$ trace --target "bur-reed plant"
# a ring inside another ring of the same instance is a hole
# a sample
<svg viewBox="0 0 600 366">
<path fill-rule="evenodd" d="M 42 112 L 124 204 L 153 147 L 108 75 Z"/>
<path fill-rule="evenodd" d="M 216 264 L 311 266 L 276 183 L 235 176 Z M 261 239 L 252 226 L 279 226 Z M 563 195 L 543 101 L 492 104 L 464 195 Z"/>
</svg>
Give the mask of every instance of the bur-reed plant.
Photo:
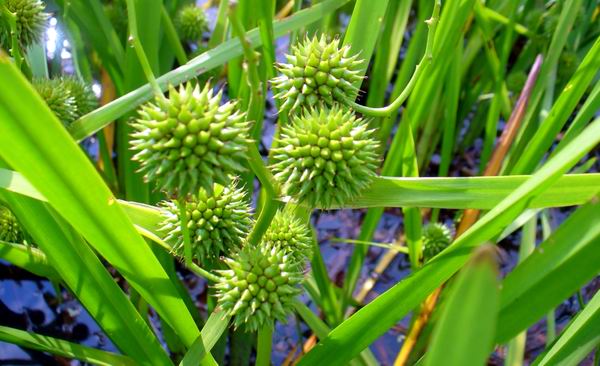
<svg viewBox="0 0 600 366">
<path fill-rule="evenodd" d="M 307 6 L 302 2 L 209 1 L 200 6 L 188 1 L 55 1 L 57 8 L 36 0 L 8 0 L 0 3 L 0 81 L 9 88 L 0 88 L 0 258 L 57 284 L 56 288 L 77 298 L 118 350 L 100 350 L 0 324 L 0 340 L 94 364 L 193 365 L 237 364 L 376 365 L 389 363 L 373 344 L 410 313 L 409 328 L 387 353 L 397 365 L 420 364 L 478 365 L 505 354 L 509 364 L 576 364 L 598 349 L 599 296 L 589 284 L 600 270 L 597 147 L 600 140 L 599 97 L 600 31 L 597 4 L 592 0 L 567 0 L 558 2 L 453 0 L 373 1 L 326 0 Z M 312 214 L 342 209 L 365 210 L 357 238 L 337 238 L 352 245 L 348 263 L 336 263 L 339 273 L 333 274 L 326 240 Z M 48 13 L 55 17 L 70 45 L 71 58 L 47 62 L 43 39 Z M 549 339 L 542 353 L 525 360 L 525 331 L 544 318 Z M 402 218 L 393 244 L 374 242 L 374 234 L 386 207 Z M 391 263 L 405 264 L 410 273 L 372 297 L 365 296 Z M 280 340 L 279 325 L 291 321 L 297 324 L 302 353 L 290 348 L 284 356 L 273 345 Z M 581 309 L 560 329 L 553 310 L 578 291 Z M 520 260 L 508 269 L 502 264 L 504 239 L 520 231 Z M 189 279 L 205 285 L 206 297 L 193 299 L 185 285 Z M 78 143 L 87 138 L 98 139 L 98 155 L 81 148 Z M 385 252 L 371 274 L 367 260 L 380 252 Z M 90 85 L 101 84 L 100 108 Z M 563 207 L 564 220 L 548 220 Z M 544 230 L 537 236 L 538 219 Z M 445 225 L 454 219 L 456 230 Z"/>
</svg>

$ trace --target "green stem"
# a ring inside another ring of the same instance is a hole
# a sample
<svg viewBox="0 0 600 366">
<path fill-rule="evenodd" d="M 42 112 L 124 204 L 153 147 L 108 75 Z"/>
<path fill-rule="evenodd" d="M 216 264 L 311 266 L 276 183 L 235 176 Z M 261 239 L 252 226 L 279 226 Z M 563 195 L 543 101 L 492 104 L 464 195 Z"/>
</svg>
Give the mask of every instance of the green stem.
<svg viewBox="0 0 600 366">
<path fill-rule="evenodd" d="M 219 281 L 219 277 L 202 268 L 195 264 L 195 263 L 192 262 L 188 264 L 187 263 L 186 268 L 194 273 L 199 276 L 205 278 L 205 279 L 215 283 Z"/>
<path fill-rule="evenodd" d="M 264 100 L 263 85 L 261 81 L 258 69 L 259 62 L 256 54 L 254 51 L 251 43 L 247 37 L 245 29 L 237 10 L 237 2 L 231 2 L 229 10 L 229 17 L 233 33 L 239 38 L 246 62 L 245 67 L 247 83 L 249 87 L 250 94 L 247 106 L 248 119 L 255 122 L 251 132 L 251 136 L 258 141 L 262 127 L 262 118 L 264 106 Z"/>
<path fill-rule="evenodd" d="M 256 175 L 266 192 L 269 197 L 273 199 L 278 197 L 280 193 L 280 188 L 275 179 L 269 170 L 265 167 L 263 159 L 258 150 L 258 148 L 255 143 L 249 143 L 248 146 L 249 160 L 248 162 L 255 175 Z"/>
<path fill-rule="evenodd" d="M 179 37 L 171 19 L 163 3 L 161 6 L 161 21 L 164 26 L 165 34 L 168 40 L 172 47 L 176 57 L 180 65 L 185 65 L 188 61 L 188 59 L 184 49 L 179 39 Z"/>
<path fill-rule="evenodd" d="M 126 0 L 130 35 L 128 41 L 128 42 L 132 44 L 144 73 L 147 80 L 151 86 L 156 96 L 163 97 L 162 91 L 155 77 L 138 35 L 136 9 L 135 10 L 134 0 Z"/>
<path fill-rule="evenodd" d="M 21 51 L 18 40 L 18 34 L 17 21 L 16 14 L 10 11 L 6 6 L 2 6 L 2 13 L 7 19 L 11 32 L 11 55 L 13 58 L 17 69 L 21 70 L 22 59 Z"/>
<path fill-rule="evenodd" d="M 418 63 L 412 76 L 408 83 L 400 95 L 389 105 L 385 107 L 377 108 L 369 107 L 361 105 L 349 99 L 345 102 L 356 111 L 362 114 L 377 117 L 385 117 L 389 116 L 401 107 L 401 106 L 406 100 L 416 85 L 417 82 L 424 71 L 431 63 L 433 57 L 432 55 L 433 43 L 435 32 L 439 19 L 441 0 L 437 0 L 434 5 L 433 14 L 426 22 L 429 28 L 425 53 L 420 62 Z"/>
<path fill-rule="evenodd" d="M 280 206 L 280 202 L 275 199 L 270 195 L 266 192 L 266 199 L 258 218 L 253 228 L 248 237 L 248 241 L 251 245 L 258 246 L 264 234 L 270 225 L 272 220 Z"/>
<path fill-rule="evenodd" d="M 272 324 L 268 324 L 258 330 L 257 349 L 256 366 L 269 366 L 270 364 L 272 343 L 273 326 Z"/>
</svg>

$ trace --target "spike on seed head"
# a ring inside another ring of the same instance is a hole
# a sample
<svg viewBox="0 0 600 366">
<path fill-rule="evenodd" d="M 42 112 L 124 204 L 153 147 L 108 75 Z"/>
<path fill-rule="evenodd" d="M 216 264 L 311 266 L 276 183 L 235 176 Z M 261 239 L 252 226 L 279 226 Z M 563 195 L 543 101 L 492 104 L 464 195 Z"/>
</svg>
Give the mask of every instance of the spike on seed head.
<svg viewBox="0 0 600 366">
<path fill-rule="evenodd" d="M 46 24 L 49 14 L 43 12 L 45 5 L 42 1 L 36 0 L 5 0 L 3 3 L 7 10 L 16 15 L 17 36 L 21 47 L 24 49 L 33 44 L 42 40 Z M 2 20 L 0 23 L 0 48 L 10 49 L 11 45 L 11 30 L 8 21 L 1 16 Z"/>
<path fill-rule="evenodd" d="M 193 42 L 201 40 L 203 33 L 207 28 L 207 22 L 205 13 L 203 8 L 199 7 L 194 4 L 189 4 L 180 9 L 177 14 L 175 20 L 175 25 L 182 40 Z"/>
<path fill-rule="evenodd" d="M 352 55 L 348 45 L 340 47 L 340 41 L 337 37 L 329 43 L 323 34 L 320 38 L 315 37 L 310 40 L 307 36 L 304 41 L 292 47 L 292 54 L 287 56 L 288 63 L 275 65 L 281 74 L 271 81 L 276 92 L 274 96 L 282 102 L 280 110 L 294 112 L 300 111 L 304 107 L 311 107 L 320 104 L 331 106 L 336 102 L 344 103 L 346 99 L 354 100 L 359 90 L 354 84 L 363 80 L 360 71 L 363 60 L 356 55 Z"/>
<path fill-rule="evenodd" d="M 229 269 L 220 271 L 220 281 L 215 285 L 218 305 L 232 317 L 236 328 L 242 326 L 248 331 L 254 331 L 266 325 L 272 326 L 275 320 L 285 321 L 293 309 L 292 301 L 294 297 L 301 293 L 299 286 L 303 279 L 302 268 L 289 255 L 275 247 L 261 246 L 257 247 L 248 245 L 231 258 L 224 260 Z"/>
<path fill-rule="evenodd" d="M 295 198 L 301 202 L 306 202 L 313 207 L 330 207 L 334 204 L 340 205 L 356 196 L 372 182 L 378 162 L 378 144 L 371 136 L 373 131 L 368 129 L 367 122 L 355 116 L 351 110 L 342 110 L 338 104 L 331 109 L 305 110 L 303 115 L 293 117 L 289 125 L 282 127 L 282 132 L 278 140 L 279 148 L 273 149 L 274 163 L 271 167 L 275 177 L 282 185 L 284 193 Z"/>
<path fill-rule="evenodd" d="M 240 248 L 243 241 L 249 233 L 252 223 L 250 208 L 245 192 L 242 188 L 238 188 L 235 180 L 231 185 L 226 187 L 215 184 L 211 194 L 202 188 L 185 203 L 186 213 L 192 246 L 192 255 L 202 263 L 215 258 L 223 254 L 228 254 Z M 173 201 L 163 202 L 161 212 L 164 219 L 161 224 L 160 230 L 166 234 L 165 241 L 173 243 L 173 250 L 178 256 L 183 257 L 184 253 L 183 237 L 180 224 L 180 212 L 177 204 Z"/>
<path fill-rule="evenodd" d="M 243 163 L 246 158 L 247 145 L 250 140 L 248 134 L 249 124 L 245 119 L 245 114 L 237 112 L 235 103 L 229 101 L 221 106 L 222 92 L 214 94 L 208 82 L 202 90 L 197 84 L 195 88 L 189 83 L 177 90 L 173 87 L 169 87 L 169 98 L 157 98 L 154 103 L 148 103 L 140 108 L 139 117 L 133 126 L 136 131 L 131 142 L 132 149 L 137 152 L 133 158 L 141 163 L 140 171 L 145 173 L 145 180 L 156 182 L 159 188 L 171 193 L 176 193 L 183 196 L 197 192 L 201 186 L 208 192 L 212 191 L 213 183 L 227 185 L 230 181 L 230 177 L 245 170 Z"/>
<path fill-rule="evenodd" d="M 3 241 L 13 243 L 19 243 L 23 242 L 24 238 L 24 234 L 21 227 L 16 218 L 10 210 L 6 207 L 0 206 L 0 240 Z"/>
<path fill-rule="evenodd" d="M 423 247 L 423 257 L 425 262 L 432 258 L 449 246 L 452 240 L 452 232 L 446 225 L 439 223 L 428 223 L 423 229 L 422 235 Z"/>
<path fill-rule="evenodd" d="M 278 211 L 274 217 L 270 226 L 263 236 L 263 245 L 270 248 L 274 247 L 284 251 L 289 254 L 294 261 L 303 264 L 312 257 L 312 250 L 310 232 L 308 227 L 290 213 L 282 211 Z"/>
</svg>

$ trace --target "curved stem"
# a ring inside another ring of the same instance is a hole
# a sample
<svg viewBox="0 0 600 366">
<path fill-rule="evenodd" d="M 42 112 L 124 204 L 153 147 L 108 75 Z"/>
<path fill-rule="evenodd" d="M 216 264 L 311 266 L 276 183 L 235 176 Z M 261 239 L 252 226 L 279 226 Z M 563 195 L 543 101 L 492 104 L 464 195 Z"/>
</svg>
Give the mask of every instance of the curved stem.
<svg viewBox="0 0 600 366">
<path fill-rule="evenodd" d="M 258 330 L 257 349 L 256 366 L 269 366 L 270 364 L 272 342 L 273 324 L 267 324 Z"/>
<path fill-rule="evenodd" d="M 16 67 L 21 71 L 21 64 L 23 59 L 21 53 L 20 46 L 18 40 L 18 36 L 17 21 L 16 14 L 10 11 L 6 6 L 2 6 L 2 13 L 6 18 L 10 28 L 11 34 L 11 56 L 13 57 Z"/>
<path fill-rule="evenodd" d="M 433 44 L 435 33 L 439 19 L 441 0 L 437 0 L 434 5 L 432 16 L 426 22 L 429 28 L 425 53 L 422 59 L 417 65 L 413 74 L 407 85 L 397 98 L 389 105 L 385 107 L 375 108 L 361 105 L 351 100 L 346 100 L 346 103 L 356 111 L 364 115 L 376 117 L 385 117 L 389 116 L 401 107 L 411 93 L 420 77 L 426 68 L 431 62 L 433 57 L 432 54 Z"/>
<path fill-rule="evenodd" d="M 126 0 L 130 35 L 128 40 L 133 46 L 139 61 L 147 80 L 151 86 L 155 94 L 160 97 L 164 97 L 161 89 L 154 75 L 138 35 L 136 9 L 135 10 L 134 0 Z"/>
</svg>

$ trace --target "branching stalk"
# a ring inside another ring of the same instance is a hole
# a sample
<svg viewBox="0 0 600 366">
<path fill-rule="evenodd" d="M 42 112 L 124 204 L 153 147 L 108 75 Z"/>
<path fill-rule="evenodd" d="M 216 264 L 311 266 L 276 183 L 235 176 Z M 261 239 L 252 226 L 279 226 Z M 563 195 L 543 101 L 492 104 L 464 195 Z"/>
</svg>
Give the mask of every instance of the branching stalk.
<svg viewBox="0 0 600 366">
<path fill-rule="evenodd" d="M 137 26 L 137 20 L 136 11 L 134 3 L 134 0 L 126 0 L 130 35 L 128 41 L 133 46 L 143 71 L 148 82 L 151 86 L 156 96 L 164 97 L 161 89 L 155 77 L 139 37 Z"/>
<path fill-rule="evenodd" d="M 387 117 L 399 109 L 406 100 L 416 85 L 419 79 L 423 73 L 431 63 L 433 58 L 433 42 L 435 37 L 435 33 L 439 19 L 441 0 L 436 0 L 431 18 L 426 21 L 429 29 L 426 46 L 426 49 L 423 57 L 417 65 L 411 78 L 399 96 L 388 106 L 377 108 L 369 107 L 361 105 L 347 98 L 346 103 L 356 111 L 364 115 L 376 117 Z"/>
</svg>

